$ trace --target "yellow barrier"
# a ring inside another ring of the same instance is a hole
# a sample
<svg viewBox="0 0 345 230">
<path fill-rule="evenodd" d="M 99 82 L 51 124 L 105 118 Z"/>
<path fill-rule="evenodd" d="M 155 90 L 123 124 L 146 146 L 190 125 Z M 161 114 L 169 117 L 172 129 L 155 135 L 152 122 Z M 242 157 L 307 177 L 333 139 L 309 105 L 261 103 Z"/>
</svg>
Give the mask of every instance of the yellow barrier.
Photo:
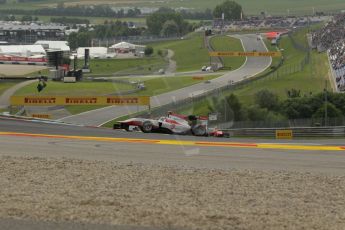
<svg viewBox="0 0 345 230">
<path fill-rule="evenodd" d="M 91 97 L 85 96 L 11 96 L 11 105 L 16 106 L 20 106 L 24 105 L 29 106 L 45 106 L 66 105 L 125 105 L 150 105 L 150 97 L 146 96 L 98 96 L 89 96 Z"/>
<path fill-rule="evenodd" d="M 281 57 L 281 52 L 235 52 L 229 51 L 231 52 L 225 51 L 216 51 L 214 52 L 209 52 L 209 56 L 214 57 L 245 57 L 243 56 L 252 57 Z"/>
<path fill-rule="evenodd" d="M 293 131 L 291 130 L 276 130 L 276 139 L 292 139 L 293 137 Z"/>
</svg>

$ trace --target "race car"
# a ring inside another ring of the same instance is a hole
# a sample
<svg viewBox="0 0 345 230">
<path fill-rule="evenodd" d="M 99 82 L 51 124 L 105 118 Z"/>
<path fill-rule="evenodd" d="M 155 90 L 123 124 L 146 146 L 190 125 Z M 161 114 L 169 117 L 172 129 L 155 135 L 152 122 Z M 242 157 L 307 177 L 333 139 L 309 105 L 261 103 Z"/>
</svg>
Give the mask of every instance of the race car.
<svg viewBox="0 0 345 230">
<path fill-rule="evenodd" d="M 218 137 L 222 137 L 229 138 L 230 136 L 230 134 L 216 128 L 212 128 L 214 129 L 209 129 L 208 132 L 208 136 Z"/>
<path fill-rule="evenodd" d="M 155 132 L 157 133 L 180 134 L 191 134 L 197 136 L 208 136 L 207 127 L 207 118 L 192 115 L 188 116 L 181 115 L 177 114 L 171 114 L 171 113 L 166 116 L 158 119 L 134 118 L 129 119 L 124 121 L 121 121 L 113 125 L 113 129 L 123 129 L 127 131 L 130 131 L 138 127 L 142 132 L 147 133 Z"/>
</svg>

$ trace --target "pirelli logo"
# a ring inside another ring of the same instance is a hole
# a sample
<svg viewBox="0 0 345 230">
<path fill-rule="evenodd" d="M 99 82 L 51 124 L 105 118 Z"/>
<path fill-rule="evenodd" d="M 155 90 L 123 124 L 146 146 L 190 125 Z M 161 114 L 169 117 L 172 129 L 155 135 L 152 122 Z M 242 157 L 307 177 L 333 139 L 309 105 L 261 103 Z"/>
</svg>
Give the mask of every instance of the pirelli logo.
<svg viewBox="0 0 345 230">
<path fill-rule="evenodd" d="M 107 103 L 110 104 L 138 104 L 139 102 L 139 98 L 107 98 Z"/>
<path fill-rule="evenodd" d="M 39 97 L 41 98 L 35 97 L 24 97 L 24 103 L 27 105 L 41 104 L 48 105 L 55 105 L 56 103 L 56 98 L 54 97 Z"/>
<path fill-rule="evenodd" d="M 222 51 L 216 51 L 214 52 L 209 52 L 209 56 L 214 57 L 245 57 L 243 56 L 250 57 L 281 57 L 281 52 L 246 52 Z"/>
<path fill-rule="evenodd" d="M 30 116 L 34 118 L 45 119 L 50 119 L 51 117 L 51 115 L 47 114 L 33 114 Z"/>
<path fill-rule="evenodd" d="M 276 139 L 292 139 L 293 137 L 293 131 L 291 130 L 276 130 Z"/>
<path fill-rule="evenodd" d="M 84 96 L 86 97 L 62 96 L 34 96 L 11 96 L 11 105 L 16 106 L 44 106 L 67 105 L 105 105 L 103 106 L 112 105 L 145 105 L 150 106 L 150 97 L 146 96 L 139 96 L 137 97 L 133 96 L 129 97 L 125 96 L 110 96 L 90 97 Z"/>
<path fill-rule="evenodd" d="M 96 97 L 66 97 L 65 101 L 66 103 L 66 105 L 90 105 L 94 104 L 97 105 L 98 101 Z"/>
</svg>

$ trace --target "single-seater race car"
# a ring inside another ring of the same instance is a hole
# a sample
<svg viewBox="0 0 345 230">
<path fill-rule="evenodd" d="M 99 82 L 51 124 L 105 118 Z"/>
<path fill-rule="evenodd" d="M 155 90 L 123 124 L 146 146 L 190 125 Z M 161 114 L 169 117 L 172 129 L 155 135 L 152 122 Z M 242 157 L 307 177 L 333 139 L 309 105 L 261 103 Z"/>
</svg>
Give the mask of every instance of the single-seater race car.
<svg viewBox="0 0 345 230">
<path fill-rule="evenodd" d="M 139 128 L 142 132 L 147 133 L 154 132 L 158 133 L 179 134 L 191 134 L 197 136 L 208 136 L 208 129 L 207 125 L 208 121 L 207 117 L 195 116 L 193 115 L 187 116 L 176 114 L 169 113 L 167 116 L 161 117 L 158 119 L 134 118 L 129 119 L 124 121 L 121 121 L 113 125 L 113 129 L 123 129 L 127 131 L 131 131 L 135 127 Z"/>
<path fill-rule="evenodd" d="M 216 128 L 211 128 L 213 129 L 209 129 L 208 132 L 208 136 L 217 137 L 222 137 L 229 138 L 230 136 L 230 134 L 221 130 L 220 130 Z"/>
</svg>

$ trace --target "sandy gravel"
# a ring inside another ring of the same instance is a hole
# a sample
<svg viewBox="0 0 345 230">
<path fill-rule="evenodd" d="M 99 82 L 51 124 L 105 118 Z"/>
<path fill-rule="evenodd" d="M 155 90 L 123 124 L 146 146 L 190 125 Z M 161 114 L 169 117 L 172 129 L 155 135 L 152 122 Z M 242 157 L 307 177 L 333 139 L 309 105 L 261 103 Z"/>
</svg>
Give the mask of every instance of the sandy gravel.
<svg viewBox="0 0 345 230">
<path fill-rule="evenodd" d="M 333 176 L 318 174 L 285 172 L 231 171 L 176 168 L 163 167 L 152 165 L 122 164 L 90 161 L 54 159 L 1 157 L 0 162 L 0 217 L 5 218 L 12 217 L 39 220 L 70 221 L 111 224 L 168 227 L 190 229 L 345 229 L 345 176 Z"/>
<path fill-rule="evenodd" d="M 46 66 L 26 65 L 18 65 L 4 64 L 0 64 L 0 75 L 13 76 L 23 75 L 38 71 L 43 70 L 48 68 Z"/>
</svg>

